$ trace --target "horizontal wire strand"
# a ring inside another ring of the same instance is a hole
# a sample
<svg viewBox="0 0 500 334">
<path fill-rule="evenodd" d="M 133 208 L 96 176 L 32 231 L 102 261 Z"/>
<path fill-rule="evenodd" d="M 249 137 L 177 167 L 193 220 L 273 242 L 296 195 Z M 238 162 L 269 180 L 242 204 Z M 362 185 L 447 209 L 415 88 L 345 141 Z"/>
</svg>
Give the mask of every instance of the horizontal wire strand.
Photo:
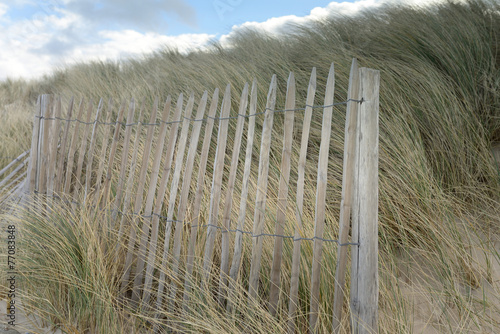
<svg viewBox="0 0 500 334">
<path fill-rule="evenodd" d="M 158 126 L 162 124 L 162 123 L 167 124 L 181 123 L 185 120 L 193 122 L 198 122 L 200 121 L 205 122 L 209 119 L 217 120 L 221 121 L 222 120 L 236 119 L 239 117 L 243 117 L 247 118 L 265 114 L 266 111 L 271 109 L 266 107 L 263 112 L 259 112 L 252 114 L 247 115 L 241 114 L 237 114 L 236 116 L 224 117 L 213 117 L 207 116 L 207 118 L 197 119 L 182 117 L 183 120 L 175 121 L 160 121 L 157 123 L 150 123 L 136 122 L 132 123 L 118 122 L 104 122 L 96 120 L 91 122 L 87 122 L 77 119 L 67 119 L 60 117 L 48 117 L 40 116 L 36 115 L 35 118 L 47 120 L 59 120 L 69 122 L 77 122 L 86 125 L 100 124 L 105 125 L 115 125 L 120 124 L 124 126 L 132 126 L 140 124 L 144 126 Z M 275 113 L 283 113 L 289 111 L 305 111 L 305 109 L 309 107 L 313 109 L 316 109 L 332 107 L 340 105 L 346 105 L 350 102 L 363 103 L 363 100 L 349 99 L 349 100 L 341 102 L 334 103 L 329 105 L 307 105 L 302 108 L 287 109 L 271 110 Z"/>
<path fill-rule="evenodd" d="M 238 229 L 231 229 L 227 230 L 223 227 L 212 224 L 194 225 L 189 222 L 182 221 L 169 219 L 165 216 L 155 213 L 148 215 L 143 215 L 139 213 L 135 212 L 126 213 L 120 210 L 112 209 L 107 209 L 111 213 L 117 213 L 121 215 L 130 216 L 134 216 L 146 219 L 152 218 L 155 216 L 159 217 L 163 222 L 181 223 L 185 225 L 189 225 L 193 228 L 201 228 L 212 227 L 222 231 L 222 233 L 226 233 L 231 232 L 235 233 L 239 232 L 243 234 L 248 235 L 253 238 L 256 238 L 264 236 L 275 237 L 279 237 L 287 239 L 291 239 L 294 241 L 299 241 L 304 240 L 309 241 L 320 240 L 325 242 L 329 242 L 336 243 L 340 246 L 358 246 L 361 244 L 350 242 L 346 243 L 342 243 L 337 239 L 330 239 L 318 237 L 307 238 L 303 237 L 295 238 L 295 236 L 274 234 L 266 233 L 262 233 L 255 235 L 250 231 L 246 231 Z M 46 197 L 51 197 L 64 202 L 67 204 L 74 204 L 82 207 L 82 203 L 72 200 L 66 200 L 61 197 L 57 195 L 49 195 L 41 193 L 35 190 L 34 193 L 42 195 Z M 95 208 L 96 206 L 92 204 L 91 208 Z"/>
</svg>

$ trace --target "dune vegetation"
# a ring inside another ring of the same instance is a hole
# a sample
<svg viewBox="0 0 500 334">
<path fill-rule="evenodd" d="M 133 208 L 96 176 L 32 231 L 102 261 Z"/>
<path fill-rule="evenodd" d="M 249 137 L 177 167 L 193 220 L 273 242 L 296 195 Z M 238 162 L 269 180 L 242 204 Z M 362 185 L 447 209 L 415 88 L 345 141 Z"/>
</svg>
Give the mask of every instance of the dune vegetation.
<svg viewBox="0 0 500 334">
<path fill-rule="evenodd" d="M 52 74 L 36 80 L 7 80 L 0 83 L 0 169 L 30 146 L 33 115 L 38 94 L 60 94 L 66 99 L 72 97 L 127 99 L 145 97 L 151 105 L 153 98 L 193 91 L 198 99 L 203 92 L 230 84 L 236 92 L 233 96 L 233 113 L 244 84 L 256 78 L 259 86 L 259 105 L 265 105 L 265 95 L 272 73 L 278 76 L 278 106 L 283 106 L 288 74 L 291 70 L 297 79 L 297 107 L 304 107 L 309 76 L 313 67 L 319 71 L 316 104 L 322 103 L 329 66 L 334 61 L 336 74 L 335 101 L 345 101 L 352 57 L 362 66 L 380 70 L 379 261 L 380 280 L 379 327 L 381 333 L 500 333 L 500 162 L 495 154 L 500 144 L 500 2 L 485 0 L 469 0 L 465 2 L 451 1 L 423 8 L 388 5 L 350 17 L 336 17 L 308 26 L 290 27 L 290 33 L 275 37 L 252 30 L 233 35 L 227 47 L 215 42 L 205 50 L 182 54 L 167 47 L 140 59 L 75 64 L 57 70 Z M 99 221 L 110 218 L 97 217 L 89 207 L 72 208 L 62 205 L 56 210 L 3 217 L 26 225 L 20 264 L 26 289 L 25 301 L 48 322 L 70 333 L 90 331 L 100 333 L 141 332 L 155 321 L 151 316 L 120 307 L 118 278 L 119 266 L 107 252 L 90 252 L 86 249 L 106 249 L 119 242 L 111 232 L 108 238 L 98 236 L 93 232 Z M 286 330 L 286 311 L 274 318 L 263 306 L 237 302 L 244 299 L 245 286 L 232 297 L 241 309 L 231 315 L 221 310 L 205 291 L 194 291 L 189 313 L 169 315 L 174 327 L 184 332 L 238 333 L 243 332 L 281 333 Z M 327 221 L 337 224 L 339 214 L 345 108 L 336 108 L 334 116 L 330 154 L 340 156 L 330 161 Z M 331 330 L 331 305 L 325 296 L 319 332 Z M 324 254 L 324 272 L 334 278 L 336 248 Z M 311 184 L 305 205 L 313 211 L 315 184 Z M 312 133 L 320 133 L 321 114 L 313 118 Z M 273 151 L 281 152 L 282 142 L 278 139 L 273 142 Z M 279 170 L 269 174 L 275 185 L 279 179 Z M 303 284 L 300 292 L 303 299 L 308 299 L 307 286 Z M 250 321 L 241 321 L 241 314 L 254 314 Z M 319 151 L 318 135 L 318 141 L 310 143 L 310 150 Z M 310 276 L 310 267 L 304 266 L 304 277 Z M 265 253 L 272 257 L 272 246 L 270 242 Z M 339 226 L 332 226 L 330 234 L 333 238 Z M 67 225 L 70 220 L 80 220 L 80 225 Z M 305 308 L 299 322 L 307 321 Z M 347 319 L 342 328 L 347 332 L 350 328 Z M 273 131 L 281 129 L 279 117 Z M 316 171 L 315 162 L 310 161 L 311 171 Z M 208 211 L 208 201 L 203 201 L 204 209 Z M 280 131 L 273 138 L 281 137 Z"/>
</svg>

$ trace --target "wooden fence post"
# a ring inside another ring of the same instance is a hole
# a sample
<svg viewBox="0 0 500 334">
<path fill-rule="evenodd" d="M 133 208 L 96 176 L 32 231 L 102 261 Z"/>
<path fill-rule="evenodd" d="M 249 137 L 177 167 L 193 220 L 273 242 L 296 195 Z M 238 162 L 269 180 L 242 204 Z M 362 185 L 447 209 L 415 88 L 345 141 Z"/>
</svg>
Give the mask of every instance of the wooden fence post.
<svg viewBox="0 0 500 334">
<path fill-rule="evenodd" d="M 353 59 L 351 69 L 348 92 L 348 98 L 346 116 L 344 148 L 343 171 L 342 190 L 339 223 L 339 242 L 337 260 L 337 265 L 335 277 L 334 306 L 332 328 L 335 333 L 340 332 L 344 299 L 345 274 L 347 261 L 347 246 L 350 223 L 351 211 L 353 200 L 353 186 L 354 170 L 356 151 L 356 135 L 358 111 L 359 106 L 357 101 L 352 101 L 358 99 L 359 89 L 359 71 L 356 59 Z"/>
<path fill-rule="evenodd" d="M 353 242 L 358 242 L 357 251 L 353 252 L 352 265 L 353 289 L 351 289 L 351 300 L 353 328 L 353 334 L 378 333 L 378 144 L 379 128 L 378 124 L 379 106 L 379 86 L 380 72 L 363 67 L 359 71 L 361 105 L 359 111 L 357 132 L 358 144 L 355 172 L 355 192 L 353 222 Z"/>
</svg>

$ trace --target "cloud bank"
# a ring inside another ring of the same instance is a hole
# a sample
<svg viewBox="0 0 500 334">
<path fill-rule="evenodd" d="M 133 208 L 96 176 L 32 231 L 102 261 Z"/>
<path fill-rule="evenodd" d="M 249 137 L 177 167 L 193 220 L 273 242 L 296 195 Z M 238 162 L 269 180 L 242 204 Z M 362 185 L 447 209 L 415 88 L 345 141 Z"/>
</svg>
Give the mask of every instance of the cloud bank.
<svg viewBox="0 0 500 334">
<path fill-rule="evenodd" d="M 192 28 L 197 26 L 197 14 L 195 9 L 184 0 L 171 0 L 167 1 L 151 0 L 134 1 L 130 0 L 47 0 L 42 2 L 31 0 L 7 0 L 0 4 L 0 51 L 0 81 L 9 78 L 35 78 L 51 72 L 53 68 L 66 64 L 96 60 L 112 60 L 117 61 L 131 57 L 141 56 L 166 46 L 184 53 L 206 46 L 211 40 L 218 39 L 222 45 L 228 45 L 232 36 L 241 30 L 250 28 L 274 34 L 284 33 L 290 25 L 303 25 L 332 16 L 354 14 L 366 9 L 375 8 L 385 3 L 396 2 L 396 0 L 362 0 L 354 2 L 332 2 L 325 7 L 313 8 L 307 16 L 291 15 L 271 18 L 263 22 L 247 22 L 237 26 L 233 26 L 230 32 L 224 35 L 198 34 L 183 34 L 175 36 L 168 35 L 169 23 L 181 24 Z M 29 18 L 19 19 L 9 13 L 29 8 L 32 13 Z M 417 4 L 436 2 L 440 0 L 405 0 Z"/>
</svg>

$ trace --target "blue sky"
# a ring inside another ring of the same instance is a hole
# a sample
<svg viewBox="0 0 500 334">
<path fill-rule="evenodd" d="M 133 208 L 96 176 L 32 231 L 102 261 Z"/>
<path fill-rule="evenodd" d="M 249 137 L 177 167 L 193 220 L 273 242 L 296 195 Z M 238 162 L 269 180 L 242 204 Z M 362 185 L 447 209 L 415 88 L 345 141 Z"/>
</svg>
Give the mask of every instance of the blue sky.
<svg viewBox="0 0 500 334">
<path fill-rule="evenodd" d="M 235 31 L 248 27 L 274 34 L 286 33 L 286 24 L 309 24 L 313 21 L 333 16 L 354 14 L 360 10 L 369 10 L 387 2 L 407 2 L 419 4 L 438 0 L 354 0 L 339 2 L 324 0 L 300 1 L 228 0 L 137 0 L 0 0 L 0 80 L 7 78 L 34 78 L 50 73 L 53 69 L 74 63 L 98 59 L 117 61 L 146 54 L 165 46 L 177 48 L 181 52 L 204 47 L 212 40 L 219 40 L 224 46 Z"/>
</svg>

